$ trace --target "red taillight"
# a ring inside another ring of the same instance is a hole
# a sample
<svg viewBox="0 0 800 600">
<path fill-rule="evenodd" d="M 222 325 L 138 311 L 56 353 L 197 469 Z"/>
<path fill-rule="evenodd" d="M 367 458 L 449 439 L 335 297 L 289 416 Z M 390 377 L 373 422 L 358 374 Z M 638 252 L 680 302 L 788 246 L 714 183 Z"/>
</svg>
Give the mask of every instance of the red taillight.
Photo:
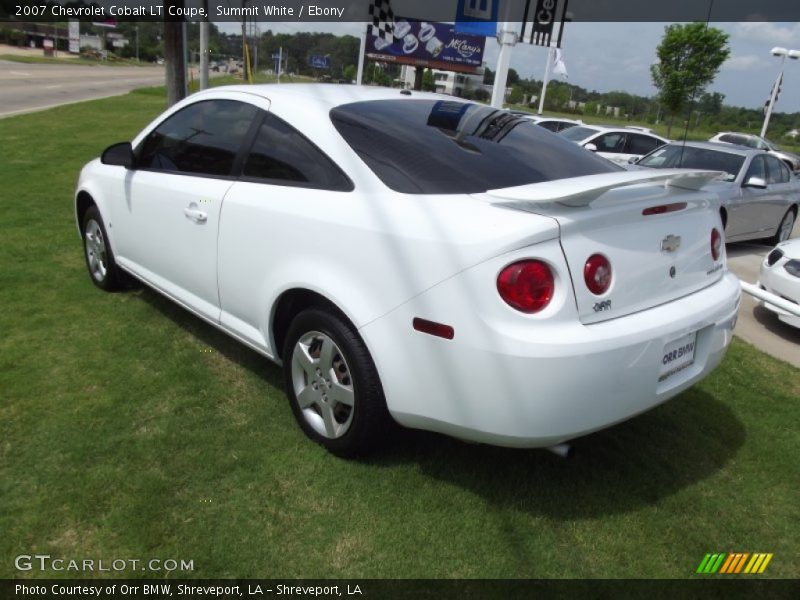
<svg viewBox="0 0 800 600">
<path fill-rule="evenodd" d="M 586 285 L 591 292 L 596 295 L 601 295 L 607 291 L 610 285 L 612 278 L 612 271 L 610 263 L 605 256 L 598 254 L 594 254 L 587 259 L 584 268 L 584 277 Z"/>
<path fill-rule="evenodd" d="M 545 308 L 551 301 L 554 291 L 554 280 L 552 272 L 546 263 L 538 260 L 525 260 L 506 266 L 497 277 L 497 288 L 500 295 L 507 304 L 521 312 L 530 313 L 538 312 Z"/>
<path fill-rule="evenodd" d="M 714 261 L 718 260 L 720 256 L 722 243 L 722 238 L 720 232 L 715 228 L 713 228 L 711 234 L 711 241 L 710 241 L 712 257 Z"/>
</svg>

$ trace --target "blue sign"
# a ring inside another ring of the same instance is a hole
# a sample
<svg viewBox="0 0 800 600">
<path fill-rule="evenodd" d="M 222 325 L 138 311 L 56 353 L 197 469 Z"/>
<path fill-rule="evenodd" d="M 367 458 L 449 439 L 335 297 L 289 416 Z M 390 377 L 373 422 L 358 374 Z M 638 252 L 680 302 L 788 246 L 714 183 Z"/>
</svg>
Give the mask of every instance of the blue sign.
<svg viewBox="0 0 800 600">
<path fill-rule="evenodd" d="M 420 21 L 408 18 L 396 17 L 393 29 L 394 37 L 391 43 L 382 38 L 367 34 L 366 54 L 374 60 L 399 63 L 447 70 L 473 72 L 482 64 L 485 41 L 483 37 L 457 33 L 452 24 Z"/>
<path fill-rule="evenodd" d="M 314 68 L 321 69 L 328 69 L 331 67 L 329 55 L 310 55 L 309 58 L 309 65 Z"/>
<path fill-rule="evenodd" d="M 494 37 L 497 33 L 498 7 L 500 0 L 459 0 L 455 22 L 455 30 L 460 33 L 475 35 L 486 37 Z"/>
</svg>

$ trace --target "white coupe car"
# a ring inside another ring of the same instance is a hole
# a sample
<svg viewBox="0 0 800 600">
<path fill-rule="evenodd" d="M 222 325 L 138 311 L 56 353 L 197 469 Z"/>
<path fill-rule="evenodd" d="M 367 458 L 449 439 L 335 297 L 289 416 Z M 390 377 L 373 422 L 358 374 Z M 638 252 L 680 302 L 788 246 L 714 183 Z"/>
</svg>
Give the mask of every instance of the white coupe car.
<svg viewBox="0 0 800 600">
<path fill-rule="evenodd" d="M 480 442 L 517 447 L 547 447 L 614 424 L 662 403 L 703 378 L 722 360 L 731 338 L 740 296 L 738 281 L 726 268 L 717 197 L 698 190 L 714 173 L 680 170 L 627 172 L 525 120 L 485 106 L 430 94 L 386 89 L 295 84 L 218 88 L 194 94 L 159 116 L 132 141 L 114 145 L 82 169 L 75 196 L 75 211 L 91 279 L 101 289 L 115 289 L 126 274 L 135 277 L 283 367 L 290 404 L 303 432 L 338 455 L 364 452 L 382 437 L 390 421 Z"/>
<path fill-rule="evenodd" d="M 782 298 L 800 306 L 800 238 L 796 238 L 780 244 L 773 249 L 762 262 L 759 280 L 759 286 L 763 289 Z M 760 302 L 764 307 L 778 315 L 780 320 L 792 326 L 800 328 L 800 318 L 781 308 L 767 302 Z"/>
</svg>

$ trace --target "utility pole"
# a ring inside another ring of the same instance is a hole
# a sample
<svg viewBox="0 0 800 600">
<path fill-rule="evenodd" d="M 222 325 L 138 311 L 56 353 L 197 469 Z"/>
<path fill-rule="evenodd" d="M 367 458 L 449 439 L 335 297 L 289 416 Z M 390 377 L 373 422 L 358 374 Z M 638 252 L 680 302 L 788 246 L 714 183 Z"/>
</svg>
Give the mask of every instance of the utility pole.
<svg viewBox="0 0 800 600">
<path fill-rule="evenodd" d="M 370 26 L 369 24 L 365 24 L 365 26 L 361 33 L 360 41 L 360 45 L 357 69 L 356 82 L 357 85 L 362 85 L 365 56 L 366 46 L 366 41 L 367 31 Z"/>
<path fill-rule="evenodd" d="M 207 89 L 209 84 L 208 80 L 209 76 L 209 22 L 206 18 L 200 22 L 199 41 L 199 68 L 200 72 L 199 77 L 199 90 Z M 208 15 L 208 0 L 204 0 L 204 6 L 206 15 Z"/>
<path fill-rule="evenodd" d="M 165 72 L 167 92 L 167 105 L 171 106 L 186 97 L 186 60 L 184 50 L 184 29 L 181 22 L 170 21 L 165 18 L 164 27 Z M 178 8 L 183 8 L 183 0 L 169 0 L 166 6 L 174 6 Z M 168 14 L 168 8 L 165 7 L 165 14 Z"/>
<path fill-rule="evenodd" d="M 800 56 L 800 50 L 787 50 L 786 48 L 776 47 L 770 51 L 775 56 L 781 56 L 780 71 L 778 77 L 774 83 L 768 104 L 760 136 L 764 138 L 767 132 L 771 116 L 783 78 L 783 68 L 787 56 L 791 59 L 797 60 Z"/>
<path fill-rule="evenodd" d="M 544 103 L 548 81 L 549 83 L 551 65 L 553 58 L 553 47 L 548 47 L 545 71 L 542 87 L 542 89 L 539 100 L 539 104 L 537 114 L 541 115 L 543 111 Z"/>
<path fill-rule="evenodd" d="M 208 50 L 209 24 L 207 20 L 200 21 L 199 50 L 200 54 L 199 59 L 199 71 L 200 69 L 199 84 L 200 90 L 207 89 L 209 84 L 209 54 Z"/>
<path fill-rule="evenodd" d="M 505 98 L 505 92 L 512 50 L 518 39 L 517 33 L 514 29 L 514 24 L 508 21 L 511 11 L 511 0 L 504 0 L 504 21 L 499 24 L 499 29 L 497 33 L 497 40 L 500 45 L 491 101 L 491 106 L 495 108 L 502 108 Z"/>
</svg>

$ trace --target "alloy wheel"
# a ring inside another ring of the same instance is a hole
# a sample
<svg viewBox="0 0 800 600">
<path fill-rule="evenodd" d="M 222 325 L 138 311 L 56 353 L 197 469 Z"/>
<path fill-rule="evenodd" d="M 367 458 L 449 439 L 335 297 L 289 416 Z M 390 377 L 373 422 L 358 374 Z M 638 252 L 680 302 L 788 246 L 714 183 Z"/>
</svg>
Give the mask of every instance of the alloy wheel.
<svg viewBox="0 0 800 600">
<path fill-rule="evenodd" d="M 294 395 L 305 420 L 318 434 L 329 439 L 339 438 L 346 434 L 353 421 L 355 397 L 351 373 L 343 353 L 331 337 L 318 331 L 312 331 L 300 337 L 293 350 L 291 361 L 291 376 Z"/>
</svg>

